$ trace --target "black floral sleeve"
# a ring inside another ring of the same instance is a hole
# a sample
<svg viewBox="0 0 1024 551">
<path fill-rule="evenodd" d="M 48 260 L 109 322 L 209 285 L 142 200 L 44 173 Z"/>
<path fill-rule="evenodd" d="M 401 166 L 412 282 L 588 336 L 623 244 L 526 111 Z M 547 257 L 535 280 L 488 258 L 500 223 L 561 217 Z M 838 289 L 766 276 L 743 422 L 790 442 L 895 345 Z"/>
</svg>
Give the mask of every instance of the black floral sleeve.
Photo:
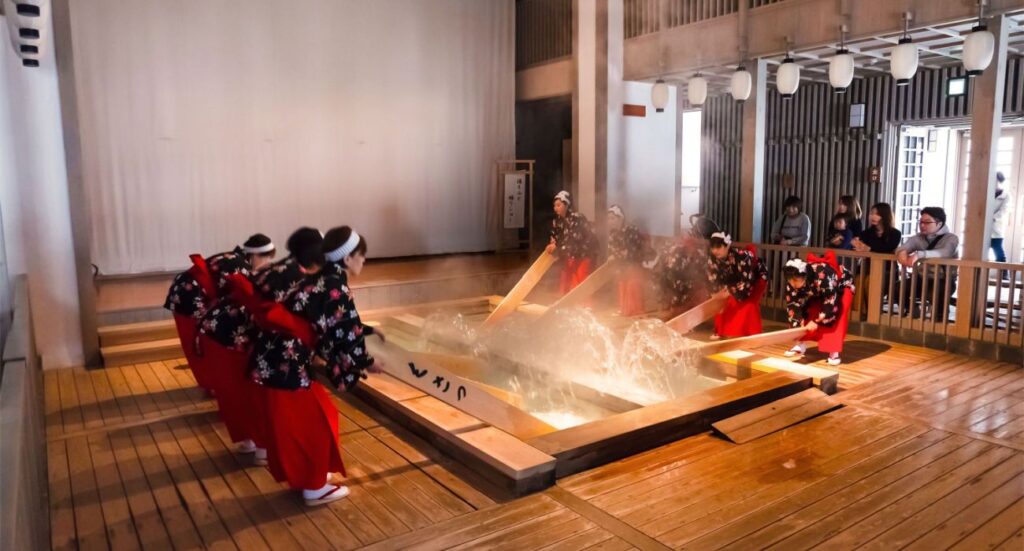
<svg viewBox="0 0 1024 551">
<path fill-rule="evenodd" d="M 239 273 L 248 277 L 252 277 L 252 272 L 251 267 L 241 248 L 237 247 L 232 251 L 218 254 L 209 257 L 206 261 L 212 276 L 217 285 L 218 293 L 222 293 L 225 289 L 228 283 L 227 276 L 232 274 Z"/>
<path fill-rule="evenodd" d="M 304 279 L 305 275 L 298 263 L 292 256 L 286 258 L 273 263 L 268 267 L 258 272 L 254 278 L 254 290 L 265 298 L 281 303 L 287 298 L 298 284 Z"/>
<path fill-rule="evenodd" d="M 614 230 L 609 233 L 608 248 L 608 260 L 621 260 L 638 265 L 650 257 L 648 240 L 638 227 L 633 225 L 628 225 L 620 230 Z"/>
<path fill-rule="evenodd" d="M 234 350 L 242 351 L 247 350 L 254 337 L 255 331 L 251 322 L 250 317 L 244 306 L 238 305 L 227 297 L 222 297 L 216 301 L 201 319 L 198 328 L 199 335 L 206 335 L 222 346 Z"/>
<path fill-rule="evenodd" d="M 191 317 L 198 319 L 202 318 L 206 311 L 206 301 L 199 282 L 186 270 L 175 277 L 170 288 L 163 307 L 169 310 L 174 314 Z"/>
<path fill-rule="evenodd" d="M 718 291 L 725 287 L 736 300 L 743 301 L 749 298 L 758 280 L 767 280 L 767 271 L 762 263 L 752 252 L 742 249 L 730 249 L 727 257 L 720 260 L 709 255 L 707 263 L 707 276 L 713 291 Z"/>
<path fill-rule="evenodd" d="M 572 210 L 563 218 L 556 216 L 552 223 L 551 238 L 555 241 L 557 257 L 564 258 L 580 259 L 596 257 L 597 247 L 597 241 L 596 236 L 590 223 L 585 216 Z"/>
<path fill-rule="evenodd" d="M 841 313 L 841 297 L 845 288 L 853 289 L 852 278 L 849 274 L 845 273 L 841 275 L 826 263 L 812 263 L 807 265 L 807 282 L 801 289 L 795 289 L 787 283 L 786 293 L 787 315 L 791 327 L 798 327 L 802 325 L 806 315 L 805 310 L 810 300 L 819 300 L 821 304 L 821 317 L 815 321 L 821 325 L 830 326 L 837 321 Z"/>
<path fill-rule="evenodd" d="M 683 306 L 695 292 L 703 287 L 706 273 L 705 269 L 707 262 L 702 250 L 698 247 L 675 243 L 664 248 L 654 269 L 654 275 L 664 295 L 666 295 L 672 308 L 677 308 Z"/>
<path fill-rule="evenodd" d="M 317 355 L 327 361 L 327 376 L 338 389 L 348 389 L 355 385 L 362 376 L 365 369 L 374 363 L 374 358 L 367 352 L 364 335 L 371 333 L 362 323 L 355 305 L 352 293 L 347 283 L 347 275 L 337 263 L 327 265 L 316 280 L 296 290 L 291 303 L 293 311 L 300 313 L 313 324 L 314 330 L 318 334 Z"/>
</svg>

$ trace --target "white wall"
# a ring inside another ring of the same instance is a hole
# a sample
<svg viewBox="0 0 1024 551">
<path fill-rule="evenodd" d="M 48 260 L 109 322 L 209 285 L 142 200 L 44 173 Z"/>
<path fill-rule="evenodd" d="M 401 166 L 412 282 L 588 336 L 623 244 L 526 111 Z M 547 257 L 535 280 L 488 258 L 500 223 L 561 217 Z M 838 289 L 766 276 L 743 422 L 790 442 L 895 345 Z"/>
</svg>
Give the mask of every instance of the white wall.
<svg viewBox="0 0 1024 551">
<path fill-rule="evenodd" d="M 622 116 L 622 104 L 616 107 L 619 119 L 619 138 L 614 144 L 609 133 L 609 160 L 608 203 L 622 206 L 629 220 L 651 234 L 672 235 L 674 231 L 676 192 L 679 180 L 676 170 L 676 87 L 670 86 L 670 100 L 664 112 L 657 114 L 650 102 L 652 84 L 637 82 L 623 82 L 622 101 L 627 104 L 647 105 L 646 117 Z"/>
<path fill-rule="evenodd" d="M 45 368 L 81 365 L 83 358 L 79 320 L 79 308 L 73 249 L 57 74 L 52 47 L 43 48 L 44 56 L 38 68 L 24 68 L 10 46 L 6 24 L 0 24 L 0 206 L 2 210 L 4 237 L 11 276 L 27 272 L 36 341 Z"/>
<path fill-rule="evenodd" d="M 91 211 L 93 260 L 104 273 L 130 273 L 183 268 L 190 252 L 214 253 L 233 246 L 254 231 L 264 232 L 280 243 L 299 225 L 331 226 L 348 223 L 367 236 L 372 257 L 488 250 L 494 247 L 496 220 L 494 162 L 514 157 L 514 4 L 512 0 L 219 0 L 215 2 L 154 0 L 91 0 L 70 3 L 80 119 L 83 177 Z"/>
</svg>

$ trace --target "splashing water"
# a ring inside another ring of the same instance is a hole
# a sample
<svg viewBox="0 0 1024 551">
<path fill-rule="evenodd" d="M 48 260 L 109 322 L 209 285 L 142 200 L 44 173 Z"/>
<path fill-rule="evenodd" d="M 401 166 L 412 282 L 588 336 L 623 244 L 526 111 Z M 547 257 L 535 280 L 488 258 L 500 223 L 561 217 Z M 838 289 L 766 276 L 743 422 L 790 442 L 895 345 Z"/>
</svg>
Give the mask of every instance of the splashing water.
<svg viewBox="0 0 1024 551">
<path fill-rule="evenodd" d="M 437 349 L 437 343 L 480 358 L 494 368 L 484 383 L 507 389 L 522 397 L 523 408 L 557 428 L 573 426 L 614 413 L 588 401 L 595 392 L 622 399 L 625 409 L 649 405 L 684 396 L 722 383 L 702 376 L 695 367 L 694 342 L 681 336 L 658 319 L 635 320 L 624 327 L 612 328 L 588 309 L 564 309 L 540 318 L 513 315 L 495 328 L 479 329 L 461 314 L 435 313 L 426 319 L 421 344 L 424 349 Z"/>
</svg>

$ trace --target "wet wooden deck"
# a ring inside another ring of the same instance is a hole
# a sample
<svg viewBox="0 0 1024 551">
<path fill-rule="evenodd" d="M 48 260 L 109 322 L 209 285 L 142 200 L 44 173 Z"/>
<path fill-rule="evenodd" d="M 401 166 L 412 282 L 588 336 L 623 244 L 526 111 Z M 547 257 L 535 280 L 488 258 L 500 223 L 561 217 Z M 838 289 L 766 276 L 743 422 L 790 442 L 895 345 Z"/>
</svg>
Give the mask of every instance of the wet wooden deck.
<svg viewBox="0 0 1024 551">
<path fill-rule="evenodd" d="M 565 479 L 545 492 L 513 501 L 469 470 L 351 396 L 334 400 L 341 414 L 342 444 L 353 495 L 332 505 L 310 510 L 261 468 L 234 454 L 211 401 L 204 396 L 180 360 L 90 371 L 62 370 L 44 374 L 52 541 L 53 549 L 235 549 L 398 549 L 497 548 L 510 549 L 819 548 L 1024 549 L 1024 368 L 899 345 L 860 340 L 849 345 L 837 397 L 848 406 L 740 446 L 706 433 Z"/>
</svg>

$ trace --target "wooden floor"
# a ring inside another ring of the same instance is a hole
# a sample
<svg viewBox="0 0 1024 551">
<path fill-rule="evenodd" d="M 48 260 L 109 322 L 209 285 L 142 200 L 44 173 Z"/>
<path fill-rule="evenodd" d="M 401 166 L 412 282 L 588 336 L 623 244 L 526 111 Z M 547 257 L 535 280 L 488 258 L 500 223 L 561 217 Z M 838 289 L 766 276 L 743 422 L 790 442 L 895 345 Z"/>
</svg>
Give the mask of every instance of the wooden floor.
<svg viewBox="0 0 1024 551">
<path fill-rule="evenodd" d="M 895 344 L 859 341 L 848 345 L 837 397 L 846 407 L 739 446 L 707 433 L 565 479 L 545 492 L 515 501 L 351 396 L 334 400 L 341 414 L 342 443 L 352 494 L 347 500 L 316 509 L 305 509 L 296 495 L 273 481 L 267 471 L 232 453 L 223 426 L 181 361 L 170 361 L 93 371 L 69 370 L 46 372 L 45 381 L 52 543 L 54 549 L 181 549 L 206 547 L 232 549 L 406 549 L 489 548 L 520 549 L 809 548 L 1024 549 L 1024 369 Z"/>
</svg>

